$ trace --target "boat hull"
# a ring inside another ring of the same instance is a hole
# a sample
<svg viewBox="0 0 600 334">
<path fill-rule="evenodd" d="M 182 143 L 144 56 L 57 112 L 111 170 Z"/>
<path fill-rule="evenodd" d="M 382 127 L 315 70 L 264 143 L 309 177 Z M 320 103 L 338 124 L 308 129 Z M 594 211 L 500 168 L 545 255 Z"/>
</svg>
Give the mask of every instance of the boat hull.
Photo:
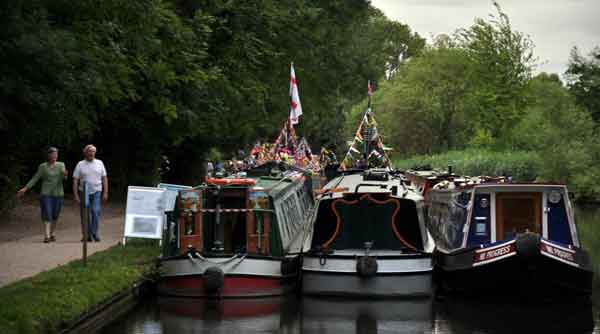
<svg viewBox="0 0 600 334">
<path fill-rule="evenodd" d="M 378 268 L 376 273 L 369 277 L 365 277 L 357 272 L 357 256 L 330 256 L 325 259 L 321 257 L 308 255 L 303 258 L 302 277 L 302 292 L 306 295 L 339 296 L 378 298 L 401 297 L 420 297 L 431 296 L 433 292 L 432 281 L 432 260 L 430 256 L 415 256 L 377 257 Z"/>
<path fill-rule="evenodd" d="M 514 240 L 486 247 L 472 249 L 449 254 L 437 251 L 434 255 L 437 285 L 447 294 L 512 296 L 539 298 L 539 297 L 554 298 L 573 296 L 587 296 L 591 295 L 593 273 L 590 267 L 589 258 L 584 250 L 566 247 L 544 240 L 533 238 L 527 241 Z"/>
<path fill-rule="evenodd" d="M 235 298 L 278 296 L 294 291 L 298 279 L 299 261 L 297 257 L 284 259 L 268 258 L 246 258 L 225 262 L 228 258 L 207 258 L 203 260 L 180 257 L 174 259 L 162 260 L 161 265 L 161 279 L 158 284 L 157 291 L 159 295 L 168 296 L 208 298 Z M 213 274 L 208 272 L 217 268 L 222 272 L 222 283 L 215 288 L 215 279 Z"/>
</svg>

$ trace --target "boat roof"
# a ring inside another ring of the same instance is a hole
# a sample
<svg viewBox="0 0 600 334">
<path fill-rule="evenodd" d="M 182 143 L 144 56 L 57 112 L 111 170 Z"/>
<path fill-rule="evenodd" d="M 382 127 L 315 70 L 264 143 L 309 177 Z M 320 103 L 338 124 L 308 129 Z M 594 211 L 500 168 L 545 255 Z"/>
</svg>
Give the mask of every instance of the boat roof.
<svg viewBox="0 0 600 334">
<path fill-rule="evenodd" d="M 464 180 L 455 180 L 453 181 L 445 180 L 438 183 L 433 187 L 432 191 L 464 191 L 474 189 L 472 190 L 508 191 L 538 191 L 542 189 L 550 188 L 557 189 L 555 188 L 566 189 L 566 185 L 558 183 L 546 183 L 524 182 L 515 183 L 511 182 L 498 182 L 476 183 L 465 183 Z"/>
<path fill-rule="evenodd" d="M 404 185 L 400 176 L 394 176 L 390 175 L 389 179 L 385 181 L 381 180 L 365 180 L 364 174 L 351 174 L 349 175 L 343 175 L 335 178 L 325 185 L 323 188 L 327 194 L 327 190 L 333 191 L 330 196 L 333 198 L 341 198 L 345 194 L 350 193 L 354 193 L 357 186 L 362 184 L 375 185 L 373 186 L 362 186 L 358 189 L 358 193 L 391 193 L 392 197 L 409 199 L 415 201 L 419 201 L 424 198 L 410 186 Z M 392 194 L 391 190 L 392 187 L 398 187 L 398 195 Z"/>
</svg>

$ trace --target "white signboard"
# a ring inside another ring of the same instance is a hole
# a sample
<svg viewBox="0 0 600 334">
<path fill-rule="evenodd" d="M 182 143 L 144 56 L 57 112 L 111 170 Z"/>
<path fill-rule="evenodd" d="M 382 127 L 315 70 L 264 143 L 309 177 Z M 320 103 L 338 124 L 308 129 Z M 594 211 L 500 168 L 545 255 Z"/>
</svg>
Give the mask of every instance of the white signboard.
<svg viewBox="0 0 600 334">
<path fill-rule="evenodd" d="M 126 216 L 125 221 L 124 238 L 133 237 L 139 238 L 162 239 L 162 230 L 164 222 L 165 200 L 165 189 L 146 187 L 129 186 L 127 195 Z"/>
</svg>

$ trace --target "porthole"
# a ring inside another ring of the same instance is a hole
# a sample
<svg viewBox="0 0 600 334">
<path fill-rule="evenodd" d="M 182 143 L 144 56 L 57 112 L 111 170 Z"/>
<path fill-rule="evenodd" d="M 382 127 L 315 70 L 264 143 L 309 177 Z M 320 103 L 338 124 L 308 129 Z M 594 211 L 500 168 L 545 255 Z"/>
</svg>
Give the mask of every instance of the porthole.
<svg viewBox="0 0 600 334">
<path fill-rule="evenodd" d="M 552 190 L 548 195 L 548 199 L 551 203 L 555 204 L 559 202 L 560 202 L 562 196 L 560 192 L 556 190 Z"/>
</svg>

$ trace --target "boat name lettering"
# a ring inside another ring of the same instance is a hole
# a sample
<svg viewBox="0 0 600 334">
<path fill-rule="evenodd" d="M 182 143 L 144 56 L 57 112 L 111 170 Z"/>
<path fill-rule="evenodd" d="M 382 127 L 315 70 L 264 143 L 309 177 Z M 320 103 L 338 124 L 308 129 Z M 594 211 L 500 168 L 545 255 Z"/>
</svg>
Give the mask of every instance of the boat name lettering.
<svg viewBox="0 0 600 334">
<path fill-rule="evenodd" d="M 496 249 L 479 251 L 476 254 L 475 258 L 475 262 L 478 262 L 487 260 L 491 259 L 505 255 L 509 253 L 513 250 L 513 244 L 510 244 Z"/>
<path fill-rule="evenodd" d="M 575 259 L 573 253 L 556 248 L 548 245 L 544 244 L 544 251 L 549 254 L 557 257 L 561 259 L 566 260 L 571 262 L 575 262 Z"/>
</svg>

